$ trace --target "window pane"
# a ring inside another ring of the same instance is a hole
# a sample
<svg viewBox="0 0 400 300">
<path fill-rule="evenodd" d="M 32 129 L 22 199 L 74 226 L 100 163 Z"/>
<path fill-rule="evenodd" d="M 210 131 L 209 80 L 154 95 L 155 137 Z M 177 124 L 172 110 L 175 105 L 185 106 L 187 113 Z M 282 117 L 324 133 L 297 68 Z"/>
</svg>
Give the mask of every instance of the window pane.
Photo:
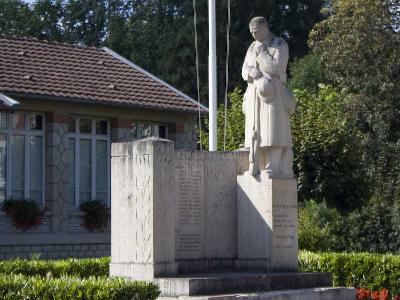
<svg viewBox="0 0 400 300">
<path fill-rule="evenodd" d="M 79 127 L 80 133 L 84 133 L 88 134 L 92 133 L 92 120 L 88 119 L 79 119 Z"/>
<path fill-rule="evenodd" d="M 75 133 L 76 129 L 76 120 L 75 118 L 71 118 L 69 121 L 68 126 L 68 131 L 71 133 Z"/>
<path fill-rule="evenodd" d="M 96 200 L 102 201 L 103 203 L 107 204 L 107 192 L 96 192 Z"/>
<path fill-rule="evenodd" d="M 16 129 L 24 129 L 25 122 L 24 119 L 24 113 L 17 112 L 15 113 L 11 113 L 10 116 L 11 128 Z"/>
<path fill-rule="evenodd" d="M 106 202 L 107 198 L 108 181 L 107 170 L 108 170 L 107 163 L 108 154 L 107 151 L 107 141 L 96 141 L 96 199 Z"/>
<path fill-rule="evenodd" d="M 42 130 L 43 122 L 43 116 L 39 114 L 29 114 L 29 128 L 32 130 Z"/>
<path fill-rule="evenodd" d="M 34 200 L 39 204 L 41 204 L 42 198 L 42 160 L 43 162 L 42 153 L 42 136 L 30 136 L 29 139 L 29 187 L 30 191 L 29 196 L 30 200 Z"/>
<path fill-rule="evenodd" d="M 24 191 L 22 190 L 14 190 L 14 188 L 11 192 L 11 199 L 18 200 L 24 199 L 25 198 L 24 195 Z"/>
<path fill-rule="evenodd" d="M 161 138 L 167 138 L 166 130 L 166 126 L 162 125 L 158 126 L 158 136 Z"/>
<path fill-rule="evenodd" d="M 151 125 L 149 124 L 139 124 L 139 130 L 140 138 L 150 137 L 151 135 Z"/>
<path fill-rule="evenodd" d="M 5 201 L 6 181 L 6 135 L 4 134 L 0 134 L 0 201 L 1 203 L 4 199 Z"/>
<path fill-rule="evenodd" d="M 91 170 L 91 140 L 81 139 L 80 142 L 80 164 L 79 168 L 80 174 L 79 173 L 80 179 L 80 203 L 91 200 Z"/>
<path fill-rule="evenodd" d="M 6 112 L 0 112 L 0 128 L 6 128 L 7 126 L 7 116 Z"/>
<path fill-rule="evenodd" d="M 132 138 L 138 138 L 138 126 L 136 122 L 134 122 L 130 125 L 132 126 L 131 130 Z"/>
<path fill-rule="evenodd" d="M 71 138 L 70 140 L 69 138 L 69 149 L 68 153 L 69 157 L 69 179 L 70 177 L 69 184 L 69 191 L 68 193 L 69 203 L 71 206 L 75 206 L 75 179 L 76 175 L 75 168 L 75 139 Z"/>
<path fill-rule="evenodd" d="M 105 120 L 96 120 L 96 134 L 99 135 L 107 135 L 108 133 L 108 122 Z"/>
<path fill-rule="evenodd" d="M 18 135 L 11 135 L 11 160 L 12 164 L 11 169 L 11 187 L 12 193 L 11 198 L 19 200 L 24 199 L 24 192 L 23 194 L 24 188 L 24 136 Z"/>
</svg>

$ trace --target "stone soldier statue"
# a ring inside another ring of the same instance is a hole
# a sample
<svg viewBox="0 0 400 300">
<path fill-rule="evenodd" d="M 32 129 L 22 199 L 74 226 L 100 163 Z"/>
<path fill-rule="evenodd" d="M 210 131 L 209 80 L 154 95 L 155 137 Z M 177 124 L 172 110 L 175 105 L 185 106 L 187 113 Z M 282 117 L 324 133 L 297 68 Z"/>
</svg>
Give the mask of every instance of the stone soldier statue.
<svg viewBox="0 0 400 300">
<path fill-rule="evenodd" d="M 257 175 L 261 171 L 270 177 L 293 177 L 292 167 L 293 163 L 292 140 L 290 126 L 290 116 L 295 110 L 295 100 L 293 94 L 286 88 L 286 70 L 289 56 L 287 43 L 281 38 L 274 36 L 270 31 L 266 19 L 262 17 L 252 19 L 249 26 L 250 32 L 255 40 L 248 49 L 242 69 L 242 77 L 249 84 L 243 99 L 243 111 L 245 115 L 245 147 L 250 149 L 250 162 L 248 174 Z M 260 162 L 265 162 L 265 166 L 260 166 Z"/>
</svg>

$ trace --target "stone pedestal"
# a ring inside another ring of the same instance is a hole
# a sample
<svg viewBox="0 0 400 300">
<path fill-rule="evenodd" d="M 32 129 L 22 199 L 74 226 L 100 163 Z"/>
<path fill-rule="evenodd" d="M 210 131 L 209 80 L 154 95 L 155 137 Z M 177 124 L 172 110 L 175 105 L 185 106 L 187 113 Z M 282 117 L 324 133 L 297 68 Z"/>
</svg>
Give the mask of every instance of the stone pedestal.
<svg viewBox="0 0 400 300">
<path fill-rule="evenodd" d="M 298 251 L 297 223 L 298 219 L 297 206 L 297 184 L 295 179 L 270 178 L 261 176 L 256 177 L 246 174 L 237 177 L 238 224 L 238 261 L 237 265 L 239 269 L 248 269 L 264 271 L 297 271 L 298 267 L 298 263 L 297 259 Z"/>
<path fill-rule="evenodd" d="M 174 162 L 174 145 L 171 141 L 150 138 L 132 143 L 117 143 L 112 145 L 112 201 L 111 252 L 112 258 L 110 266 L 110 275 L 126 277 L 139 280 L 152 280 L 158 276 L 174 276 L 178 270 L 175 258 L 175 197 L 174 189 L 175 182 L 173 174 Z"/>
</svg>

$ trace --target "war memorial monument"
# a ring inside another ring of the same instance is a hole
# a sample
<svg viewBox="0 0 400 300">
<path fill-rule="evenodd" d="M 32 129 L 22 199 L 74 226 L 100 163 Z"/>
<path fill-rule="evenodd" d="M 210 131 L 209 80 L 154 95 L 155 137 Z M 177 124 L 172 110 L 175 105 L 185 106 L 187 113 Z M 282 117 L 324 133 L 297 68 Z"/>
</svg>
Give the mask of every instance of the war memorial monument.
<svg viewBox="0 0 400 300">
<path fill-rule="evenodd" d="M 332 288 L 332 276 L 327 273 L 298 273 L 298 240 L 297 183 L 292 170 L 293 158 L 290 116 L 295 110 L 295 99 L 286 86 L 286 70 L 289 56 L 287 43 L 270 32 L 266 19 L 258 16 L 250 22 L 249 30 L 255 40 L 248 49 L 243 66 L 242 75 L 248 86 L 243 101 L 243 111 L 245 115 L 245 147 L 242 151 L 222 152 L 189 151 L 175 150 L 173 142 L 156 138 L 145 139 L 134 142 L 112 144 L 112 238 L 110 275 L 142 280 L 155 281 L 161 288 L 161 299 L 257 299 L 340 300 L 355 299 L 355 290 L 351 288 Z"/>
</svg>

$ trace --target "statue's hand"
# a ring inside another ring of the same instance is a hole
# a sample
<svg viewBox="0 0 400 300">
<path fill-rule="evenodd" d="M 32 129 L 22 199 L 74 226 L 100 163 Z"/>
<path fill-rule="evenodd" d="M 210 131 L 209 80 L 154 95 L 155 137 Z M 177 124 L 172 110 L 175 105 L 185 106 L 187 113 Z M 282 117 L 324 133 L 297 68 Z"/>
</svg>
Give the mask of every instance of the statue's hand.
<svg viewBox="0 0 400 300">
<path fill-rule="evenodd" d="M 253 49 L 257 55 L 265 50 L 265 47 L 263 43 L 257 42 L 256 42 Z"/>
<path fill-rule="evenodd" d="M 262 73 L 258 70 L 255 68 L 250 68 L 249 72 L 248 73 L 249 76 L 255 80 L 261 77 L 262 77 Z"/>
</svg>

